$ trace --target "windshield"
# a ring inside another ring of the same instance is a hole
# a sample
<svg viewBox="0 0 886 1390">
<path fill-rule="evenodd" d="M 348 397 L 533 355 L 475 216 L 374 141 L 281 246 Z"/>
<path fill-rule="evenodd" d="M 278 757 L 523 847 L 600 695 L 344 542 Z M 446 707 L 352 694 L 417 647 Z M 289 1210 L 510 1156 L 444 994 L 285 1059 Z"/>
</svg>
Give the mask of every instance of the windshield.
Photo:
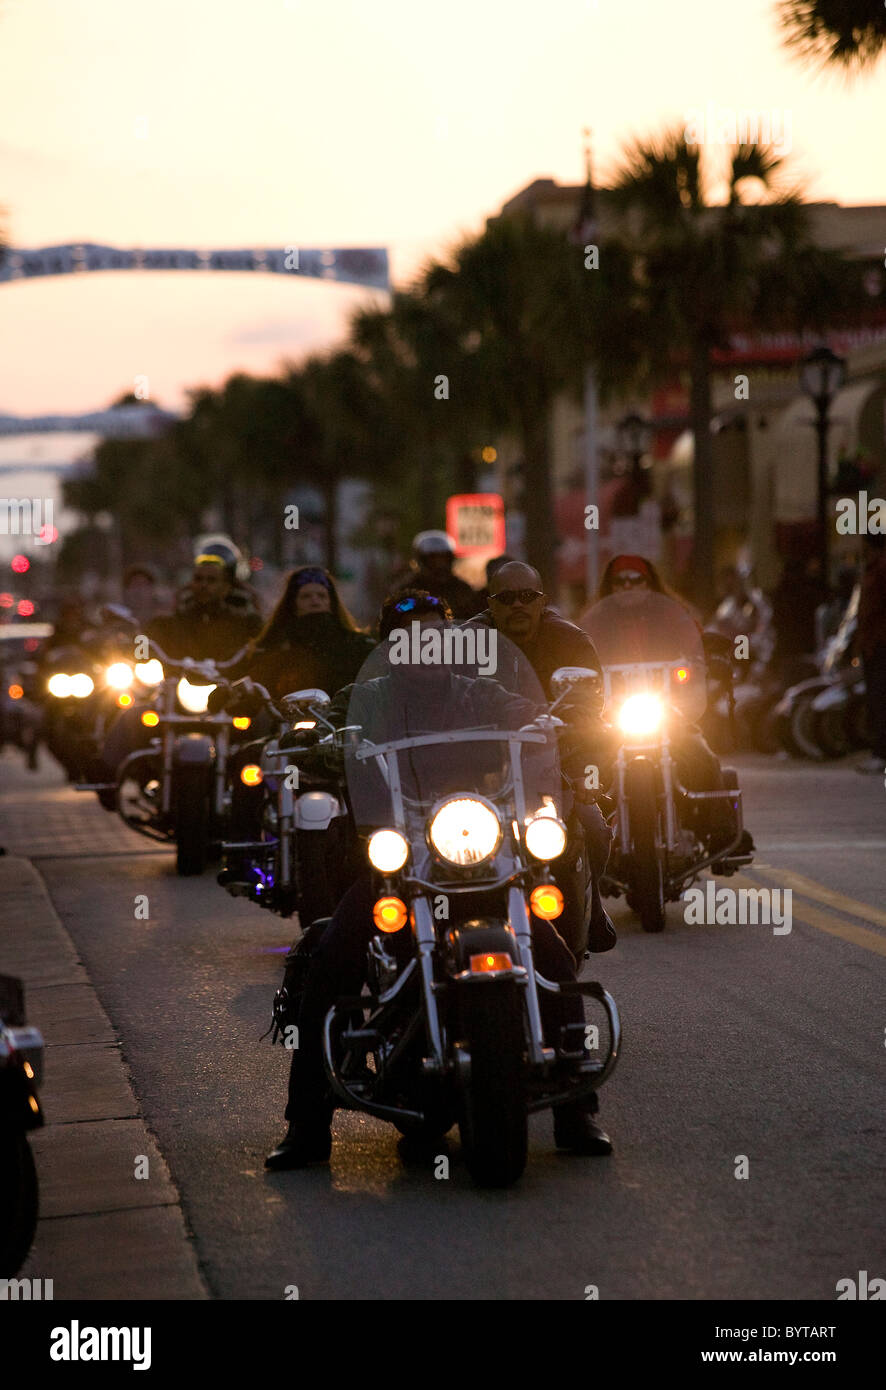
<svg viewBox="0 0 886 1390">
<path fill-rule="evenodd" d="M 439 801 L 450 796 L 481 797 L 495 806 L 502 826 L 548 806 L 553 813 L 560 810 L 560 781 L 555 732 L 531 732 L 512 737 L 548 711 L 541 684 L 518 649 L 490 629 L 480 643 L 474 630 L 433 622 L 406 627 L 407 640 L 398 640 L 395 633 L 369 655 L 350 694 L 347 723 L 354 730 L 348 737 L 345 760 L 350 800 L 357 824 L 362 830 L 396 826 L 411 840 L 424 837 L 428 816 Z"/>
<path fill-rule="evenodd" d="M 690 719 L 700 718 L 706 706 L 705 665 L 701 631 L 685 608 L 665 595 L 650 591 L 629 591 L 611 595 L 591 607 L 581 619 L 581 625 L 594 642 L 606 673 L 607 702 L 611 703 L 629 687 L 633 691 L 640 684 L 654 686 Z"/>
</svg>

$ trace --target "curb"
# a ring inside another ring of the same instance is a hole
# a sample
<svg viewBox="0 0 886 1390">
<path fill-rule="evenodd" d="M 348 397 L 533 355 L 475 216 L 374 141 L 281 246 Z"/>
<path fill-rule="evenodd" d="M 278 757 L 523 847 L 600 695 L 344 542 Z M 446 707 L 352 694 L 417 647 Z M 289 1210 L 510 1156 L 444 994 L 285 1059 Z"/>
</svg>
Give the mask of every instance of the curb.
<svg viewBox="0 0 886 1390">
<path fill-rule="evenodd" d="M 17 1278 L 52 1281 L 52 1298 L 93 1300 L 152 1299 L 199 1300 L 210 1297 L 166 1162 L 146 1126 L 120 1052 L 120 1043 L 36 868 L 25 857 L 0 857 L 0 972 L 17 976 L 24 981 L 27 1022 L 40 1028 L 45 1042 L 44 1077 L 40 1093 L 46 1124 L 29 1135 L 40 1181 L 40 1217 L 32 1251 Z"/>
</svg>

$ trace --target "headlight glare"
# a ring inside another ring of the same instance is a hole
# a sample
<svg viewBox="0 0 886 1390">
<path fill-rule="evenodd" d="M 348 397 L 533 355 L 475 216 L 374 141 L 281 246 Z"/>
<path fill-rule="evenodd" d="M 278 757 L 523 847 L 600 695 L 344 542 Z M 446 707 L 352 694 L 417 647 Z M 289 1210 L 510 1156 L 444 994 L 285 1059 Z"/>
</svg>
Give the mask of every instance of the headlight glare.
<svg viewBox="0 0 886 1390">
<path fill-rule="evenodd" d="M 443 803 L 430 821 L 428 833 L 431 845 L 440 857 L 453 865 L 466 867 L 480 863 L 492 856 L 499 846 L 502 837 L 500 821 L 493 808 L 477 798 L 455 798 Z"/>
<path fill-rule="evenodd" d="M 177 691 L 178 700 L 187 712 L 197 714 L 203 713 L 207 710 L 209 694 L 217 687 L 213 684 L 192 685 L 186 678 L 182 677 L 178 682 Z"/>
<path fill-rule="evenodd" d="M 112 688 L 118 690 L 126 690 L 132 685 L 134 678 L 133 668 L 127 663 L 122 661 L 114 663 L 108 667 L 106 674 L 107 684 Z"/>
<path fill-rule="evenodd" d="M 663 700 L 653 694 L 640 693 L 628 697 L 620 707 L 617 717 L 618 726 L 624 734 L 634 737 L 646 736 L 656 733 L 663 722 L 665 711 Z"/>
<path fill-rule="evenodd" d="M 558 819 L 545 815 L 538 815 L 527 822 L 524 833 L 525 844 L 529 852 L 537 859 L 547 862 L 562 855 L 566 847 L 567 833 L 564 824 Z"/>
<path fill-rule="evenodd" d="M 53 696 L 61 699 L 71 696 L 71 677 L 64 673 L 59 672 L 54 674 L 49 679 L 48 686 L 49 693 Z"/>
<path fill-rule="evenodd" d="M 135 663 L 135 675 L 140 682 L 147 686 L 153 686 L 160 683 L 164 677 L 163 667 L 160 661 L 154 657 L 147 661 Z"/>
<path fill-rule="evenodd" d="M 374 868 L 383 873 L 394 873 L 401 869 L 407 860 L 409 851 L 408 843 L 404 836 L 396 830 L 382 829 L 373 833 L 368 842 L 368 856 Z"/>
<path fill-rule="evenodd" d="M 74 675 L 70 678 L 70 692 L 74 697 L 82 699 L 87 697 L 94 691 L 94 683 L 91 677 L 86 673 L 81 672 Z"/>
</svg>

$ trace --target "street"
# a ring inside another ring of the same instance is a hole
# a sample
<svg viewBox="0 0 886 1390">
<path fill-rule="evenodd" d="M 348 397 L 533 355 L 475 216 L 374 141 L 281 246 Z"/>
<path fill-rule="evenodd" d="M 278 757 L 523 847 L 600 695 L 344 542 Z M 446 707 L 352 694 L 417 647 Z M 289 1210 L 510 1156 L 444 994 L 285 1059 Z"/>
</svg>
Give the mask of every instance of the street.
<svg viewBox="0 0 886 1390">
<path fill-rule="evenodd" d="M 625 1046 L 614 1076 L 601 1092 L 601 1118 L 616 1147 L 609 1160 L 557 1155 L 548 1111 L 532 1118 L 530 1160 L 523 1180 L 507 1191 L 477 1191 L 460 1161 L 457 1130 L 448 1136 L 449 1177 L 432 1161 L 404 1164 L 392 1128 L 361 1114 L 337 1112 L 331 1166 L 268 1176 L 262 1159 L 282 1134 L 288 1053 L 263 1041 L 292 926 L 222 892 L 209 871 L 200 879 L 177 879 L 172 855 L 131 834 L 88 795 L 74 793 L 46 755 L 36 775 L 8 752 L 1 761 L 0 840 L 9 856 L 30 857 L 116 1034 L 142 1116 L 170 1172 L 207 1297 L 222 1299 L 311 1299 L 834 1299 L 840 1279 L 886 1275 L 882 1186 L 886 1149 L 883 1099 L 886 794 L 881 778 L 858 777 L 850 762 L 826 766 L 749 756 L 736 759 L 758 860 L 747 873 L 718 885 L 792 890 L 791 931 L 776 933 L 771 925 L 692 925 L 672 903 L 663 935 L 644 935 L 622 903 L 608 903 L 619 930 L 619 945 L 585 967 L 614 994 L 622 1015 Z M 53 1216 L 44 1214 L 25 1274 L 50 1277 Z M 54 1126 L 52 1029 L 42 1022 L 47 1044 L 46 1129 L 33 1136 L 38 1167 Z M 55 1298 L 84 1296 L 72 1277 L 56 1283 Z M 195 1296 L 151 1286 L 129 1297 Z"/>
</svg>

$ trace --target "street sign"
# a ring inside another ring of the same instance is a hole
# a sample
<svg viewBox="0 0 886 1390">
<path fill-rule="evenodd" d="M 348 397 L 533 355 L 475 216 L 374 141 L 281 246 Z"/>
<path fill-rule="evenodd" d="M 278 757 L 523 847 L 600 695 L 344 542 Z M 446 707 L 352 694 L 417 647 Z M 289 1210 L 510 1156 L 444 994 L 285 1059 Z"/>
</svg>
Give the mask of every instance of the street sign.
<svg viewBox="0 0 886 1390">
<path fill-rule="evenodd" d="M 455 544 L 457 557 L 485 554 L 496 555 L 504 552 L 506 534 L 503 498 L 497 494 L 486 493 L 482 494 L 461 494 L 450 496 L 446 504 L 446 529 Z"/>
</svg>

